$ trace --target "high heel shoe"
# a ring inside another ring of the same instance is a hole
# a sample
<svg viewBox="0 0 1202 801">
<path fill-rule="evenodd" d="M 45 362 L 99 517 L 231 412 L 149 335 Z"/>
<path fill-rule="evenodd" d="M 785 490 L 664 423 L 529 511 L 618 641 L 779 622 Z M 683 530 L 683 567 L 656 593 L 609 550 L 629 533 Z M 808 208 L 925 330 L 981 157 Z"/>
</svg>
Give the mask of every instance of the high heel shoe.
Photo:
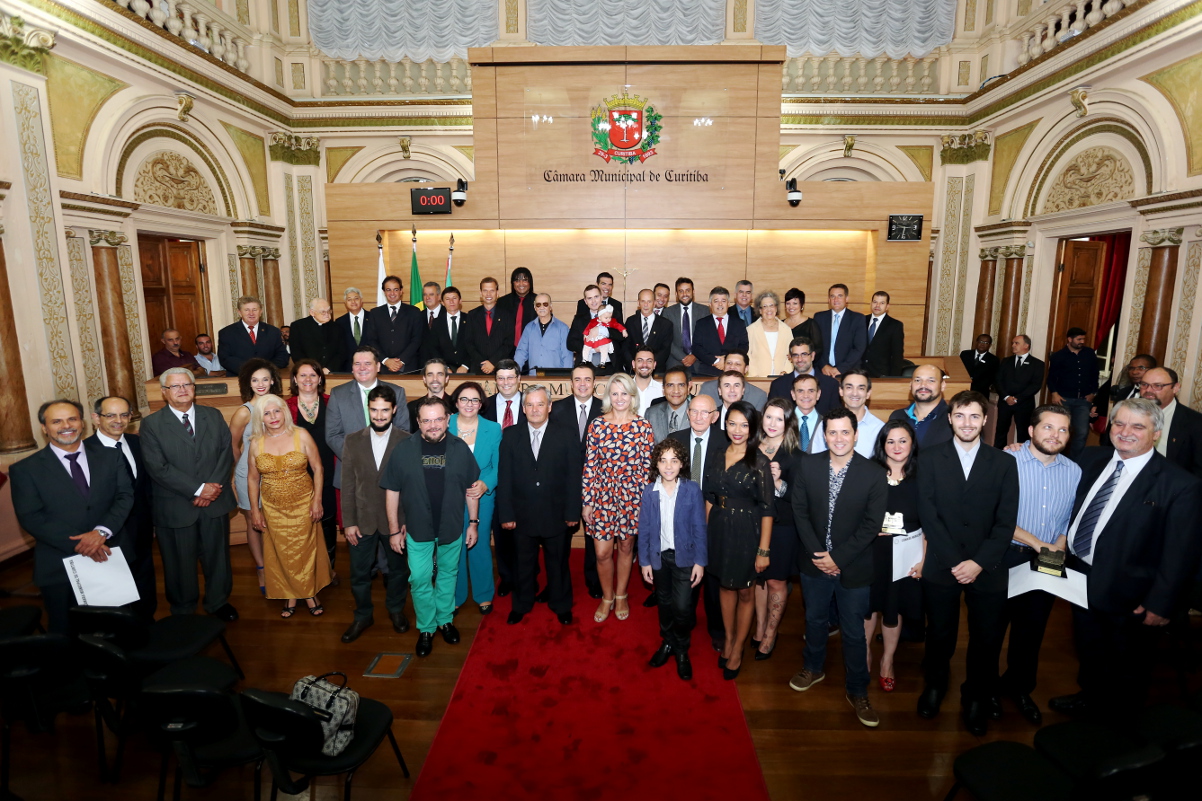
<svg viewBox="0 0 1202 801">
<path fill-rule="evenodd" d="M 265 598 L 266 594 L 266 590 L 265 583 L 261 583 L 259 587 L 261 593 Z M 262 566 L 257 566 L 257 570 L 260 574 L 259 579 L 265 579 L 265 578 L 262 572 L 265 568 Z"/>
<path fill-rule="evenodd" d="M 750 642 L 753 650 L 758 650 L 763 640 L 757 640 L 751 637 Z"/>
<path fill-rule="evenodd" d="M 768 652 L 760 652 L 758 645 L 755 649 L 754 654 L 754 661 L 765 661 L 771 658 L 772 654 L 773 654 L 778 640 L 774 637 L 772 644 Z"/>
<path fill-rule="evenodd" d="M 725 669 L 729 658 L 719 655 L 718 658 L 718 667 L 721 669 Z"/>
<path fill-rule="evenodd" d="M 880 686 L 883 691 L 889 693 L 893 692 L 895 688 L 895 678 L 880 676 L 879 681 Z"/>
<path fill-rule="evenodd" d="M 731 669 L 723 666 L 723 676 L 724 680 L 733 680 L 737 678 L 741 670 L 741 664 L 738 668 Z"/>
<path fill-rule="evenodd" d="M 616 598 L 602 598 L 601 603 L 594 615 L 594 621 L 597 623 L 603 623 L 609 616 L 614 607 L 616 602 Z"/>
<path fill-rule="evenodd" d="M 628 619 L 630 612 L 628 604 L 625 612 L 617 611 L 614 612 L 616 618 L 621 621 Z M 614 602 L 616 608 L 616 601 L 621 600 L 626 601 L 629 595 L 623 595 L 621 596 L 614 596 Z"/>
</svg>

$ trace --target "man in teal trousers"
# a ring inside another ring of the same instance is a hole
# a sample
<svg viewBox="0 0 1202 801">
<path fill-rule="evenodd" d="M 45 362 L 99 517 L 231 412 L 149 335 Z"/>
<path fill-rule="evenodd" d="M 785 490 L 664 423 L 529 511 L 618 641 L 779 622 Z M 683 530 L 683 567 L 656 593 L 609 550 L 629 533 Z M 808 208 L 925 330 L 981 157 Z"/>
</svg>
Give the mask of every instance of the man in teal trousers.
<svg viewBox="0 0 1202 801">
<path fill-rule="evenodd" d="M 420 436 L 407 439 L 394 448 L 380 481 L 381 488 L 385 489 L 391 548 L 398 553 L 408 553 L 411 591 L 419 633 L 415 654 L 421 658 L 432 652 L 434 631 L 440 631 L 447 644 L 457 644 L 461 638 L 453 624 L 454 598 L 461 548 L 474 546 L 478 538 L 479 468 L 471 450 L 461 439 L 448 435 L 449 416 L 443 400 L 427 396 L 417 405 L 417 419 Z M 469 526 L 462 542 L 465 505 L 469 516 Z M 403 506 L 405 525 L 401 525 L 398 510 Z M 438 566 L 436 583 L 432 584 L 436 559 Z"/>
</svg>

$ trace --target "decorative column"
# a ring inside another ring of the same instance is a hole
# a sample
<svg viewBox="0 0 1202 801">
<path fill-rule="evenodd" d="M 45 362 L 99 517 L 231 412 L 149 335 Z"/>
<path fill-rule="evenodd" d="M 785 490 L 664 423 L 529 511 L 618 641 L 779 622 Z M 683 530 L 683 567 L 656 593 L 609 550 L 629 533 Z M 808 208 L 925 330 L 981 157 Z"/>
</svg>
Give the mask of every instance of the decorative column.
<svg viewBox="0 0 1202 801">
<path fill-rule="evenodd" d="M 12 313 L 13 303 L 7 272 L 3 242 L 4 227 L 0 224 L 0 453 L 10 453 L 32 449 L 36 447 L 31 424 L 15 320 Z"/>
<path fill-rule="evenodd" d="M 980 249 L 980 271 L 977 292 L 977 297 L 972 336 L 975 340 L 982 333 L 990 333 L 992 326 L 992 314 L 994 304 L 997 262 L 999 257 L 999 247 Z"/>
<path fill-rule="evenodd" d="M 998 248 L 999 259 L 1005 259 L 1005 269 L 1003 280 L 1001 307 L 999 317 L 998 335 L 995 349 L 1003 358 L 1010 353 L 1010 342 L 1016 334 L 1027 332 L 1018 331 L 1022 297 L 1022 283 L 1026 250 L 1026 245 L 1014 245 Z"/>
<path fill-rule="evenodd" d="M 237 248 L 241 277 L 243 295 L 258 298 L 262 301 L 258 276 L 256 252 L 259 248 L 239 244 Z"/>
<path fill-rule="evenodd" d="M 278 248 L 265 248 L 260 248 L 263 268 L 265 314 L 266 322 L 278 328 L 287 324 L 282 295 L 279 265 L 279 261 L 281 254 Z"/>
<path fill-rule="evenodd" d="M 1151 257 L 1136 352 L 1153 354 L 1162 364 L 1166 355 L 1172 311 L 1179 249 L 1183 236 L 1183 227 L 1151 230 L 1140 235 L 1140 241 L 1151 246 Z"/>
<path fill-rule="evenodd" d="M 97 313 L 101 326 L 101 346 L 106 369 L 108 393 L 129 399 L 134 420 L 140 417 L 137 407 L 137 389 L 134 372 L 117 248 L 126 243 L 127 237 L 119 232 L 91 229 L 88 234 L 92 250 L 97 299 Z"/>
</svg>

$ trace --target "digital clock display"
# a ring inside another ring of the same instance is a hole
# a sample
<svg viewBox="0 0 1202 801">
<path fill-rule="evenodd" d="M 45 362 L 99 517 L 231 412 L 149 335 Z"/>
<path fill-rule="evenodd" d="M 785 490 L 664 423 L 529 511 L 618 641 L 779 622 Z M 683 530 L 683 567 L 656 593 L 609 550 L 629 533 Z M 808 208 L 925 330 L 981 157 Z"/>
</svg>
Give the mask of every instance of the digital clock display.
<svg viewBox="0 0 1202 801">
<path fill-rule="evenodd" d="M 451 214 L 451 191 L 448 187 L 441 188 L 411 188 L 411 214 Z"/>
</svg>

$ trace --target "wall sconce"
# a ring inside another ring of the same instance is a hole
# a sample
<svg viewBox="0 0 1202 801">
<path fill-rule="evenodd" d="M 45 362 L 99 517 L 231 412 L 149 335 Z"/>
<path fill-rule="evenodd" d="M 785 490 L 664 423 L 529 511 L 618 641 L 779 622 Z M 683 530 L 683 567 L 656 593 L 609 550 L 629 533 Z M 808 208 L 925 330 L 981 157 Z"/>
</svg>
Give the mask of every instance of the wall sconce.
<svg viewBox="0 0 1202 801">
<path fill-rule="evenodd" d="M 467 197 L 468 182 L 463 179 L 457 179 L 456 189 L 452 191 L 451 196 L 452 202 L 459 207 L 463 206 L 466 201 Z"/>
<path fill-rule="evenodd" d="M 803 199 L 803 193 L 797 189 L 797 178 L 790 178 L 786 183 L 786 197 L 788 202 L 791 207 L 797 207 Z"/>
<path fill-rule="evenodd" d="M 554 122 L 553 118 L 552 116 L 544 115 L 532 114 L 531 117 L 532 123 L 536 125 L 540 123 L 540 122 L 550 124 Z"/>
<path fill-rule="evenodd" d="M 406 136 L 407 137 L 400 137 L 399 142 L 403 159 L 411 159 L 411 138 Z"/>
</svg>

